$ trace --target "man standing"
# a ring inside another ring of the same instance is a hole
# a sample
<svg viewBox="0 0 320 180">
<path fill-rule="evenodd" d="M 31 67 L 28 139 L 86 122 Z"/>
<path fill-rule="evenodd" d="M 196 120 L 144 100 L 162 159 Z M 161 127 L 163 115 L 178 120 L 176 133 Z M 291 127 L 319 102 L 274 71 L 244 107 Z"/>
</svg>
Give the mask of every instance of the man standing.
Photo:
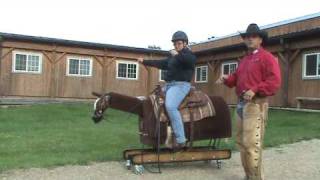
<svg viewBox="0 0 320 180">
<path fill-rule="evenodd" d="M 264 180 L 262 165 L 262 152 L 264 133 L 268 110 L 268 101 L 267 97 L 274 95 L 279 88 L 281 83 L 281 79 L 280 70 L 277 59 L 269 52 L 262 48 L 262 44 L 267 40 L 267 32 L 260 30 L 257 24 L 250 24 L 247 29 L 246 33 L 240 34 L 248 50 L 247 55 L 242 59 L 236 72 L 228 76 L 224 75 L 217 80 L 217 84 L 222 83 L 231 88 L 236 86 L 236 93 L 238 97 L 237 112 L 238 116 L 237 121 L 237 133 L 236 142 L 240 152 L 242 164 L 246 175 L 247 180 Z"/>
</svg>

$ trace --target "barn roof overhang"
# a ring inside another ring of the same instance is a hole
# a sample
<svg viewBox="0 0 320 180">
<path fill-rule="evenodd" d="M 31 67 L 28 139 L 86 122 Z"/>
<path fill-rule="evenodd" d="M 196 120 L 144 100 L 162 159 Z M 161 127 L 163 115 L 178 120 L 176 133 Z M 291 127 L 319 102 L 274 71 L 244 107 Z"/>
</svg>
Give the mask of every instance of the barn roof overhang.
<svg viewBox="0 0 320 180">
<path fill-rule="evenodd" d="M 25 42 L 31 42 L 48 44 L 64 45 L 69 46 L 86 48 L 103 49 L 121 51 L 140 53 L 148 53 L 164 55 L 169 55 L 169 52 L 164 50 L 151 49 L 145 48 L 134 47 L 118 45 L 106 44 L 81 41 L 70 40 L 54 38 L 45 37 L 37 36 L 33 36 L 17 34 L 7 33 L 0 32 L 0 41 L 3 40 L 13 40 Z"/>
<path fill-rule="evenodd" d="M 303 31 L 291 33 L 288 34 L 271 37 L 268 40 L 265 44 L 265 46 L 275 45 L 276 44 L 280 44 L 284 42 L 289 42 L 294 41 L 305 38 L 309 37 L 313 37 L 320 36 L 320 27 L 314 29 Z M 203 55 L 215 53 L 220 53 L 233 51 L 240 50 L 245 50 L 246 48 L 244 44 L 245 43 L 237 43 L 239 44 L 234 44 L 232 45 L 219 47 L 215 48 L 207 49 L 200 51 L 195 52 L 196 55 Z"/>
</svg>

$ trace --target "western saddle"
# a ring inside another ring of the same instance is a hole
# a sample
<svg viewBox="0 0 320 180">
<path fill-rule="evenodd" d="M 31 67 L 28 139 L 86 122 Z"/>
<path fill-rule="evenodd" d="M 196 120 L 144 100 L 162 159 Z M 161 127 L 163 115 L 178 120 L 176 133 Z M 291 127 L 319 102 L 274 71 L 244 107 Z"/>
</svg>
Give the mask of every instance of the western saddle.
<svg viewBox="0 0 320 180">
<path fill-rule="evenodd" d="M 182 102 L 179 107 L 179 110 L 182 114 L 185 113 L 190 117 L 190 135 L 189 139 L 190 145 L 189 147 L 192 148 L 194 132 L 194 126 L 195 116 L 197 116 L 197 120 L 199 120 L 200 119 L 198 114 L 201 114 L 196 110 L 209 105 L 213 109 L 210 109 L 211 115 L 214 115 L 215 113 L 213 106 L 209 98 L 206 94 L 192 86 L 188 94 Z M 157 86 L 153 92 L 156 96 L 156 100 L 159 105 L 158 113 L 159 123 L 161 120 L 161 113 L 162 113 L 166 114 L 165 105 L 165 94 L 162 90 L 162 86 L 158 85 Z"/>
</svg>

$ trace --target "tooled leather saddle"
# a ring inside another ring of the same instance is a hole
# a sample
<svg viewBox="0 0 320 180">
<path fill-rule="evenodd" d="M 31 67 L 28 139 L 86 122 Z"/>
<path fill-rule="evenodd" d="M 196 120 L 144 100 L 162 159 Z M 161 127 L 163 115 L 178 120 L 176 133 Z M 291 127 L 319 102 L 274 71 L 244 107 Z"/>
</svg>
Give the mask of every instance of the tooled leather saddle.
<svg viewBox="0 0 320 180">
<path fill-rule="evenodd" d="M 192 147 L 193 137 L 193 131 L 194 121 L 198 121 L 208 117 L 215 116 L 215 110 L 213 105 L 209 96 L 194 87 L 192 87 L 189 92 L 188 94 L 182 102 L 179 107 L 180 112 L 184 123 L 189 122 L 190 122 L 190 135 L 189 139 L 190 143 L 190 147 Z M 157 86 L 153 92 L 150 96 L 151 101 L 153 105 L 155 114 L 157 119 L 161 122 L 170 122 L 168 116 L 164 107 L 165 107 L 165 95 L 160 85 L 157 85 Z"/>
</svg>

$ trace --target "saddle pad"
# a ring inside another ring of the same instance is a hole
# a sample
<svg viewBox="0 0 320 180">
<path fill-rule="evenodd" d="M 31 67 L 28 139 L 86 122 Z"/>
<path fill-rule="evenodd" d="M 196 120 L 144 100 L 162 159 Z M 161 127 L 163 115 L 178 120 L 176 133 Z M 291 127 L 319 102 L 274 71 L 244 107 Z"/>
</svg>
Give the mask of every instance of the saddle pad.
<svg viewBox="0 0 320 180">
<path fill-rule="evenodd" d="M 191 98 L 190 97 L 186 97 L 179 108 L 180 113 L 184 122 L 190 122 L 191 118 L 190 111 L 192 111 L 193 115 L 193 121 L 198 121 L 208 117 L 215 116 L 216 114 L 215 109 L 212 103 L 210 98 L 204 93 L 200 91 L 195 92 L 197 93 L 192 93 Z M 164 103 L 165 102 L 163 97 L 159 97 L 158 103 L 157 101 L 157 97 L 154 93 L 149 96 L 151 100 L 153 107 L 153 109 L 157 119 L 160 119 L 161 122 L 165 122 L 169 121 L 169 119 L 165 110 Z M 194 98 L 192 96 L 201 96 L 203 104 L 195 106 L 193 104 L 196 102 L 192 101 L 192 100 L 196 99 Z M 158 117 L 159 115 L 159 111 L 161 106 L 162 106 L 162 110 L 160 113 L 160 117 Z M 187 104 L 191 104 L 191 107 L 187 105 Z"/>
</svg>

